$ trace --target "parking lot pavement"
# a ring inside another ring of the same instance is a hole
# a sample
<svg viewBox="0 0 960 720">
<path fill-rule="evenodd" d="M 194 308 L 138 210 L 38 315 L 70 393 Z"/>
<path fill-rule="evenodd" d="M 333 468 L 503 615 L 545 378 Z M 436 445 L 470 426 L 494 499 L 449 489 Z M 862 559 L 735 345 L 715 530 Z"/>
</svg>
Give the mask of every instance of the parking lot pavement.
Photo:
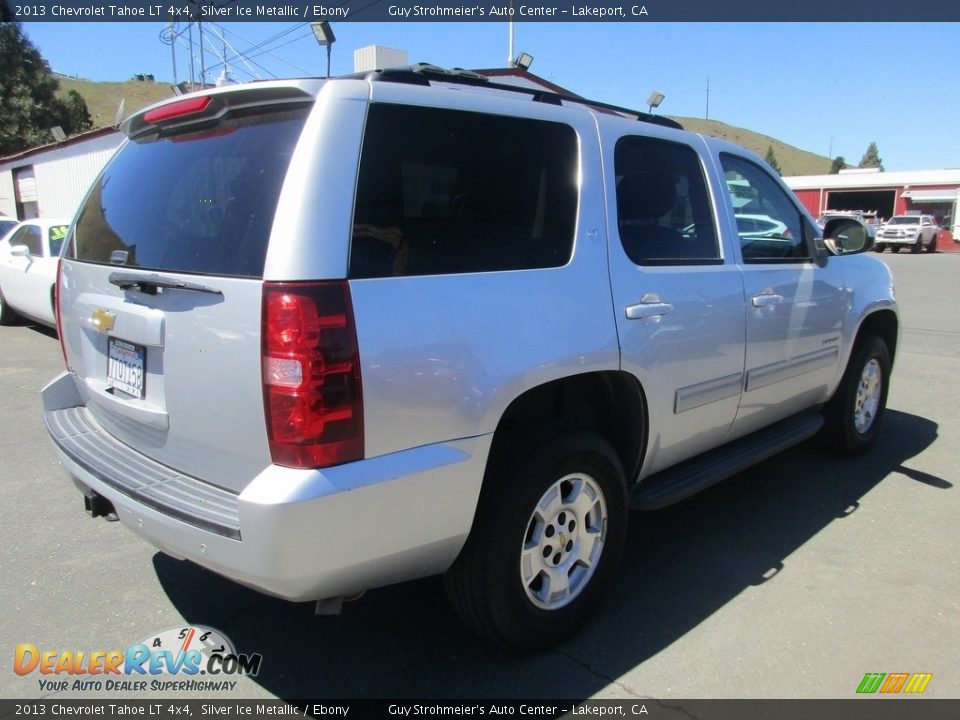
<svg viewBox="0 0 960 720">
<path fill-rule="evenodd" d="M 590 624 L 577 636 L 554 650 L 530 656 L 508 655 L 480 644 L 451 615 L 436 578 L 372 591 L 335 618 L 316 618 L 311 604 L 291 604 L 259 595 L 192 565 L 161 555 L 118 524 L 86 517 L 80 496 L 60 471 L 42 425 L 38 390 L 63 367 L 54 334 L 28 326 L 0 327 L 0 487 L 4 504 L 1 531 L 0 697 L 42 697 L 37 676 L 19 677 L 12 670 L 14 644 L 31 642 L 43 649 L 85 651 L 124 649 L 166 629 L 191 624 L 215 627 L 231 638 L 239 652 L 263 654 L 261 671 L 215 697 L 407 697 L 730 698 L 851 697 L 866 672 L 933 672 L 925 697 L 960 698 L 956 648 L 960 645 L 960 493 L 960 429 L 960 318 L 953 300 L 960 255 L 882 255 L 894 270 L 902 312 L 902 331 L 882 443 L 868 456 L 852 460 L 835 458 L 810 441 L 678 506 L 657 513 L 634 514 L 620 579 Z M 171 697 L 171 693 L 66 690 L 56 697 Z"/>
</svg>

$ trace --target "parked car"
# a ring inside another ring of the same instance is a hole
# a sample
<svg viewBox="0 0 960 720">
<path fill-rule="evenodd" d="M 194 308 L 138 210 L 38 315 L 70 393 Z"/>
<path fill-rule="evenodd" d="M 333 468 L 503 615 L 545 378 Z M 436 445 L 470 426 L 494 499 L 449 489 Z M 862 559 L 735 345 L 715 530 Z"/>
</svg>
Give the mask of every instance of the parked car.
<svg viewBox="0 0 960 720">
<path fill-rule="evenodd" d="M 60 250 L 67 232 L 70 219 L 54 218 L 28 220 L 20 223 L 0 241 L 0 324 L 9 324 L 19 315 L 51 327 L 55 326 L 53 295 Z"/>
<path fill-rule="evenodd" d="M 113 517 L 166 552 L 283 599 L 318 601 L 318 613 L 338 612 L 343 599 L 374 587 L 440 573 L 455 610 L 479 635 L 512 648 L 534 648 L 555 642 L 583 623 L 614 577 L 625 543 L 629 507 L 654 510 L 684 498 L 818 432 L 848 455 L 866 451 L 881 430 L 899 322 L 889 269 L 871 255 L 863 223 L 843 218 L 821 230 L 762 158 L 733 144 L 685 132 L 669 120 L 576 98 L 487 81 L 471 73 L 418 66 L 340 79 L 263 82 L 184 96 L 137 113 L 123 125 L 129 138 L 91 188 L 68 238 L 59 283 L 61 337 L 67 370 L 43 390 L 45 422 L 63 466 L 81 488 L 89 514 Z M 735 215 L 741 212 L 771 218 L 789 230 L 774 238 L 739 234 Z"/>
<path fill-rule="evenodd" d="M 936 251 L 939 228 L 933 217 L 929 215 L 901 215 L 893 217 L 885 223 L 877 233 L 875 249 L 879 253 L 889 247 L 894 252 L 899 252 L 901 247 L 909 247 L 912 253 L 918 253 L 925 249 L 929 254 Z"/>
<path fill-rule="evenodd" d="M 778 237 L 789 238 L 789 231 L 786 224 L 767 215 L 735 214 L 735 219 L 740 237 Z"/>
</svg>

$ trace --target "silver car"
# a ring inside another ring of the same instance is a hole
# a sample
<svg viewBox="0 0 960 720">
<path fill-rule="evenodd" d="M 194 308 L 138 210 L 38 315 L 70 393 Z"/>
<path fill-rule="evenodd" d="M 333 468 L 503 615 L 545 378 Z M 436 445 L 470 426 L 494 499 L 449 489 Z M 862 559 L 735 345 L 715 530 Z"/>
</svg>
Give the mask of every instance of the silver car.
<svg viewBox="0 0 960 720">
<path fill-rule="evenodd" d="M 527 649 L 552 644 L 579 626 L 615 576 L 631 507 L 650 510 L 671 504 L 819 431 L 844 453 L 863 453 L 880 432 L 899 323 L 889 271 L 871 255 L 863 224 L 844 218 L 821 230 L 759 157 L 734 145 L 685 132 L 669 120 L 585 100 L 488 82 L 466 73 L 419 66 L 342 79 L 266 82 L 187 95 L 137 113 L 123 126 L 129 139 L 92 187 L 71 229 L 58 283 L 66 371 L 42 391 L 46 424 L 66 471 L 78 482 L 90 514 L 114 517 L 160 549 L 270 594 L 337 612 L 343 598 L 386 584 L 441 573 L 457 613 L 482 636 L 507 646 Z M 766 216 L 786 229 L 774 237 L 739 232 L 735 215 Z"/>
</svg>

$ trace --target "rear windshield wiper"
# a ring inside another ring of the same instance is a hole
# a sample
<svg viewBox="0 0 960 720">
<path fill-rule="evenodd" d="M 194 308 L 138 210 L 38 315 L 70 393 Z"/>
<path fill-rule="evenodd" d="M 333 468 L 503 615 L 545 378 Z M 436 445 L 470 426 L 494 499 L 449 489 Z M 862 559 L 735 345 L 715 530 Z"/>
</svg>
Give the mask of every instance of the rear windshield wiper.
<svg viewBox="0 0 960 720">
<path fill-rule="evenodd" d="M 140 290 L 146 294 L 156 295 L 159 289 L 176 289 L 222 295 L 221 290 L 205 285 L 179 280 L 165 279 L 155 274 L 122 273 L 114 272 L 108 276 L 109 282 L 125 290 L 132 289 Z"/>
</svg>

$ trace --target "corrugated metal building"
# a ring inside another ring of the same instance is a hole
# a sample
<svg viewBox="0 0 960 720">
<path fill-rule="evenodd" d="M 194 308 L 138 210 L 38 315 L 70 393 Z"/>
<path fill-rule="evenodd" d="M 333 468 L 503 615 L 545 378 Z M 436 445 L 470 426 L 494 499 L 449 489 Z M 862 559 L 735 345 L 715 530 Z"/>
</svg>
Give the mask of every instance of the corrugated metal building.
<svg viewBox="0 0 960 720">
<path fill-rule="evenodd" d="M 104 166 L 123 142 L 125 135 L 113 128 L 104 128 L 73 136 L 67 139 L 0 159 L 0 212 L 22 220 L 37 217 L 72 217 L 88 188 Z"/>
<path fill-rule="evenodd" d="M 814 216 L 818 216 L 829 210 L 859 210 L 875 213 L 877 217 L 887 219 L 894 215 L 914 212 L 933 215 L 942 228 L 951 232 L 953 241 L 960 239 L 960 169 L 927 170 L 883 172 L 860 170 L 843 171 L 839 174 L 785 177 L 784 180 Z"/>
</svg>

